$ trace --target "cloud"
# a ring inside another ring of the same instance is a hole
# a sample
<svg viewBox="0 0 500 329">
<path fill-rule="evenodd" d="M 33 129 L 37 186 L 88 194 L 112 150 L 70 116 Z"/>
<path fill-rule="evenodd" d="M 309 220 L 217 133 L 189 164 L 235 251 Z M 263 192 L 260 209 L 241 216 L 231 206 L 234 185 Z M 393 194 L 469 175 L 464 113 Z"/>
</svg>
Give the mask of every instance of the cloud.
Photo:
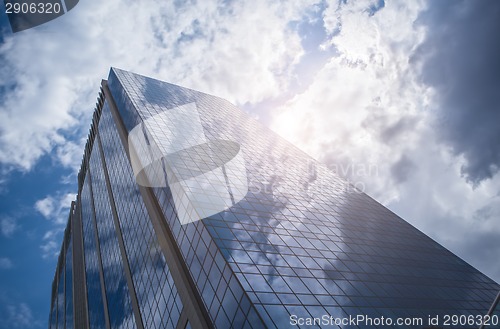
<svg viewBox="0 0 500 329">
<path fill-rule="evenodd" d="M 493 178 L 500 168 L 500 131 L 498 123 L 500 119 L 500 79 L 498 75 L 500 71 L 500 42 L 496 32 L 500 30 L 500 3 L 496 1 L 454 1 L 450 2 L 432 2 L 427 12 L 421 16 L 419 23 L 426 27 L 428 31 L 425 39 L 411 60 L 421 66 L 421 80 L 435 90 L 435 109 L 439 120 L 437 128 L 443 141 L 450 145 L 455 155 L 462 156 L 465 160 L 461 170 L 466 179 L 476 187 L 482 180 Z"/>
<path fill-rule="evenodd" d="M 9 168 L 27 171 L 45 154 L 51 154 L 63 166 L 76 167 L 81 159 L 81 138 L 85 138 L 101 79 L 106 77 L 110 66 L 123 68 L 226 97 L 235 102 L 257 102 L 283 93 L 289 87 L 294 65 L 301 59 L 302 49 L 298 32 L 288 23 L 301 20 L 305 9 L 313 5 L 313 1 L 289 1 L 285 6 L 272 1 L 232 2 L 204 1 L 194 6 L 189 3 L 151 0 L 139 3 L 111 0 L 111 1 L 83 1 L 68 14 L 37 28 L 7 37 L 0 46 L 0 57 L 3 64 L 0 68 L 0 88 L 3 92 L 0 108 L 0 163 Z"/>
<path fill-rule="evenodd" d="M 500 269 L 496 264 L 500 251 L 492 242 L 500 238 L 500 231 L 494 220 L 498 213 L 500 174 L 492 175 L 490 180 L 474 190 L 461 176 L 461 168 L 466 168 L 469 163 L 466 157 L 450 151 L 449 146 L 444 143 L 434 115 L 440 92 L 422 80 L 421 71 L 424 64 L 415 57 L 433 31 L 422 24 L 417 24 L 427 5 L 422 2 L 389 2 L 375 12 L 369 9 L 375 2 L 369 1 L 356 1 L 327 7 L 323 13 L 324 28 L 328 37 L 321 47 L 334 47 L 335 53 L 317 73 L 311 84 L 275 112 L 272 128 L 292 142 L 332 168 L 341 168 L 337 172 L 409 222 L 496 280 L 500 281 Z M 496 124 L 496 115 L 485 114 L 484 119 Z M 342 170 L 342 168 L 374 168 L 369 170 Z M 458 39 L 460 35 L 455 33 L 449 40 Z M 441 45 L 449 42 L 442 41 L 435 47 L 446 48 Z M 449 22 L 440 22 L 445 26 Z"/>
<path fill-rule="evenodd" d="M 56 225 L 55 227 L 49 230 L 44 234 L 40 248 L 42 252 L 42 258 L 46 259 L 49 258 L 56 258 L 59 254 L 59 252 L 61 247 L 62 235 L 64 231 L 65 227 L 64 225 Z"/>
<path fill-rule="evenodd" d="M 42 325 L 41 321 L 35 319 L 33 313 L 31 309 L 27 303 L 22 302 L 14 304 L 10 303 L 4 305 L 3 315 L 0 320 L 0 325 L 4 328 L 26 328 L 41 327 Z"/>
<path fill-rule="evenodd" d="M 363 178 L 368 191 L 380 200 L 385 202 L 398 197 L 394 186 L 401 178 L 398 170 L 391 170 L 399 159 L 397 155 L 411 151 L 427 119 L 423 109 L 427 100 L 426 91 L 416 80 L 415 73 L 409 62 L 411 54 L 424 37 L 424 28 L 414 28 L 413 23 L 424 8 L 423 3 L 415 2 L 404 6 L 396 2 L 389 3 L 375 12 L 371 8 L 379 2 L 373 1 L 342 3 L 338 6 L 328 6 L 323 13 L 324 28 L 328 37 L 321 46 L 337 49 L 335 53 L 316 75 L 310 86 L 280 108 L 274 116 L 273 128 L 286 138 L 323 162 L 333 165 L 370 167 L 374 163 L 378 169 L 375 176 Z M 349 174 L 347 178 L 356 182 L 360 179 Z"/>
<path fill-rule="evenodd" d="M 45 235 L 42 243 L 40 247 L 42 251 L 42 258 L 46 259 L 49 258 L 57 257 L 59 255 L 60 243 L 61 238 L 60 234 L 64 230 L 52 230 L 47 232 L 48 234 Z"/>
<path fill-rule="evenodd" d="M 397 183 L 401 183 L 407 180 L 414 170 L 415 170 L 416 166 L 415 164 L 407 155 L 403 154 L 397 162 L 392 165 L 390 170 L 392 175 L 395 179 Z"/>
<path fill-rule="evenodd" d="M 68 212 L 70 208 L 71 204 L 76 198 L 76 193 L 67 193 L 60 195 L 52 196 L 48 196 L 43 199 L 36 201 L 34 206 L 36 210 L 42 214 L 45 218 L 51 220 L 56 224 L 61 225 L 65 225 L 68 217 Z"/>
<path fill-rule="evenodd" d="M 500 215 L 500 198 L 498 194 L 500 183 L 500 174 L 495 175 L 492 179 L 485 181 L 475 189 L 468 183 L 460 177 L 460 168 L 465 160 L 459 161 L 438 142 L 438 136 L 428 139 L 433 135 L 430 130 L 419 144 L 421 145 L 412 153 L 412 161 L 418 165 L 419 170 L 414 172 L 402 183 L 398 185 L 399 197 L 391 202 L 388 206 L 396 213 L 480 270 L 500 283 L 500 267 L 496 261 L 500 256 L 500 230 L 497 220 Z"/>
<path fill-rule="evenodd" d="M 64 144 L 57 146 L 55 151 L 58 161 L 65 167 L 73 168 L 73 170 L 76 174 L 79 171 L 81 163 L 81 159 L 83 156 L 83 152 L 86 140 L 82 138 L 78 143 L 68 140 Z"/>
<path fill-rule="evenodd" d="M 52 217 L 54 210 L 54 199 L 51 197 L 46 197 L 46 198 L 39 200 L 35 203 L 35 209 L 41 213 L 45 218 L 49 218 Z"/>
<path fill-rule="evenodd" d="M 1 257 L 0 258 L 0 269 L 11 269 L 13 267 L 13 263 L 12 262 L 9 258 Z"/>
<path fill-rule="evenodd" d="M 15 219 L 14 219 L 10 217 L 5 217 L 0 220 L 0 230 L 3 236 L 8 237 L 12 236 L 12 235 L 19 227 Z"/>
<path fill-rule="evenodd" d="M 44 234 L 40 248 L 42 252 L 42 258 L 49 258 L 58 256 L 63 233 L 68 219 L 71 202 L 76 199 L 76 194 L 72 193 L 67 193 L 65 194 L 57 194 L 53 196 L 48 196 L 35 202 L 34 208 L 48 220 L 52 222 L 52 227 Z"/>
</svg>

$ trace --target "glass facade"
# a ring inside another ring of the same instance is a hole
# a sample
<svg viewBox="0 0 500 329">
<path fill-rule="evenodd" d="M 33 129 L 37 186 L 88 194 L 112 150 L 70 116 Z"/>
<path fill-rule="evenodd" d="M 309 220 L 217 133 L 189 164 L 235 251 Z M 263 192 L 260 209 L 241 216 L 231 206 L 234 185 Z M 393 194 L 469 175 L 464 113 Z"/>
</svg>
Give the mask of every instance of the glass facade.
<svg viewBox="0 0 500 329">
<path fill-rule="evenodd" d="M 72 240 L 68 240 L 68 246 L 66 250 L 65 263 L 66 270 L 65 271 L 65 328 L 73 328 L 73 289 L 72 284 L 73 280 L 72 255 Z"/>
<path fill-rule="evenodd" d="M 77 212 L 70 216 L 69 226 L 79 225 L 83 233 L 83 257 L 69 257 L 73 251 L 71 239 L 66 242 L 65 257 L 58 265 L 49 323 L 51 328 L 85 327 L 94 328 L 187 328 L 205 326 L 219 328 L 266 328 L 308 327 L 375 328 L 376 324 L 364 322 L 342 324 L 303 321 L 328 318 L 343 319 L 363 315 L 365 319 L 422 319 L 412 323 L 378 325 L 382 328 L 426 327 L 430 318 L 438 317 L 442 326 L 446 316 L 481 316 L 487 313 L 500 289 L 499 285 L 304 153 L 223 99 L 117 69 L 112 69 L 99 99 L 82 165 Z M 160 151 L 170 149 L 169 156 L 151 158 L 157 162 L 144 168 L 147 180 L 141 182 L 131 159 L 132 151 L 145 155 L 155 146 Z M 83 262 L 85 270 L 85 294 L 72 293 L 73 262 Z M 71 298 L 85 298 L 89 317 L 84 324 L 74 324 Z M 196 143 L 174 138 L 173 131 L 194 131 Z M 132 149 L 127 137 L 132 132 L 141 134 L 142 144 Z M 476 321 L 447 327 L 477 328 Z M 219 209 L 205 216 L 207 209 Z M 187 104 L 191 113 L 184 116 Z"/>
<path fill-rule="evenodd" d="M 125 248 L 142 317 L 145 328 L 175 328 L 183 307 L 172 279 L 169 268 L 161 251 L 145 206 L 137 186 L 134 181 L 133 174 L 110 111 L 109 105 L 105 103 L 101 119 L 99 123 L 100 139 L 105 157 L 113 198 L 116 205 L 116 209 L 119 220 Z"/>
<path fill-rule="evenodd" d="M 65 317 L 65 311 L 64 313 L 65 307 L 64 303 L 65 285 L 65 277 L 64 266 L 59 267 L 59 280 L 58 287 L 57 308 L 57 324 L 58 328 L 60 328 L 64 327 Z"/>
<path fill-rule="evenodd" d="M 105 328 L 105 317 L 102 286 L 101 287 L 100 269 L 101 265 L 98 253 L 95 222 L 90 180 L 90 173 L 87 173 L 81 195 L 82 211 L 82 217 L 85 257 L 84 261 L 85 265 L 85 272 L 87 292 L 87 304 L 89 315 L 89 323 L 91 328 Z"/>
<path fill-rule="evenodd" d="M 101 156 L 99 148 L 99 143 L 94 142 L 90 159 L 89 167 L 91 174 L 91 178 L 92 192 L 98 238 L 102 263 L 102 269 L 104 280 L 104 284 L 106 291 L 106 299 L 110 325 L 114 328 L 134 328 L 135 326 L 131 305 L 130 296 L 126 282 L 124 270 L 119 249 L 118 241 L 114 224 L 110 201 L 108 196 Z"/>
</svg>

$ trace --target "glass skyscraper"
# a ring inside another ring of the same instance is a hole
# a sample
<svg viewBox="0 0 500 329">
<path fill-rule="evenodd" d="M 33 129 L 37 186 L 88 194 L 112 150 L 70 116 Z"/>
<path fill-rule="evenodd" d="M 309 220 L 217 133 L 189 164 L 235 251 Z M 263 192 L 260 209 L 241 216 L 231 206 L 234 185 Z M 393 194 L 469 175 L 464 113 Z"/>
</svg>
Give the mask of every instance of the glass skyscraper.
<svg viewBox="0 0 500 329">
<path fill-rule="evenodd" d="M 78 179 L 78 196 L 71 208 L 52 288 L 49 328 L 309 328 L 394 328 L 415 327 L 478 328 L 483 320 L 498 327 L 498 309 L 492 306 L 500 286 L 377 202 L 225 100 L 217 97 L 113 68 L 101 87 Z"/>
</svg>

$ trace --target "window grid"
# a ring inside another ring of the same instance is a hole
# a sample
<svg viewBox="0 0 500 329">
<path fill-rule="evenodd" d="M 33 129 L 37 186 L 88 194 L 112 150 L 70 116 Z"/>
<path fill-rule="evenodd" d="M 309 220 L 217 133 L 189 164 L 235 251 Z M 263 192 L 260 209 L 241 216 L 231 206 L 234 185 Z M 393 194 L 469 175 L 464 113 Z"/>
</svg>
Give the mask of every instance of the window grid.
<svg viewBox="0 0 500 329">
<path fill-rule="evenodd" d="M 96 141 L 93 145 L 92 151 L 89 163 L 89 168 L 91 175 L 92 192 L 95 211 L 97 228 L 106 292 L 107 303 L 110 322 L 110 326 L 114 328 L 136 328 L 135 319 L 132 309 L 130 295 L 125 276 L 125 274 L 112 214 L 110 201 L 108 196 L 101 156 L 99 148 L 99 143 Z"/>
<path fill-rule="evenodd" d="M 175 328 L 183 306 L 162 253 L 140 193 L 134 179 L 131 167 L 125 154 L 108 105 L 106 100 L 99 124 L 99 132 L 108 170 L 113 196 L 115 202 L 126 251 L 131 269 L 133 282 L 135 288 L 143 321 L 145 328 Z"/>
<path fill-rule="evenodd" d="M 104 302 L 102 298 L 99 270 L 100 265 L 99 265 L 97 253 L 97 244 L 95 238 L 95 227 L 93 223 L 94 219 L 94 210 L 92 204 L 90 190 L 90 180 L 87 172 L 87 176 L 84 182 L 81 193 L 81 205 L 83 232 L 85 265 L 86 277 L 87 296 L 89 323 L 91 328 L 105 328 L 104 306 Z"/>
</svg>

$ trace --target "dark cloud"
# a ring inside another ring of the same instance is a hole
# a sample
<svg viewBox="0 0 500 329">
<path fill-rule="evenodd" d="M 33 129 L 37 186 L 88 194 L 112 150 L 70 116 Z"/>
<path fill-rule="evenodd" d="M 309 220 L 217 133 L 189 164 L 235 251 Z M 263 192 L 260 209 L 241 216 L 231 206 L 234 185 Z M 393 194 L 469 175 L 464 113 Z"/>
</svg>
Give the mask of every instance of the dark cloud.
<svg viewBox="0 0 500 329">
<path fill-rule="evenodd" d="M 479 184 L 482 180 L 490 178 L 499 170 L 500 164 L 500 39 L 500 1 L 490 0 L 481 1 L 447 1 L 431 2 L 429 9 L 419 17 L 418 22 L 428 27 L 426 39 L 414 54 L 412 61 L 422 64 L 421 79 L 436 90 L 438 99 L 438 127 L 441 138 L 451 146 L 455 155 L 463 155 L 467 163 L 462 168 L 462 173 L 468 181 L 475 185 Z"/>
<path fill-rule="evenodd" d="M 392 142 L 395 138 L 399 137 L 409 130 L 414 129 L 418 122 L 416 118 L 412 116 L 406 116 L 399 118 L 396 122 L 392 124 L 388 124 L 380 133 L 380 137 L 382 141 L 388 144 Z"/>
<path fill-rule="evenodd" d="M 396 142 L 417 126 L 419 122 L 418 118 L 412 115 L 408 115 L 402 114 L 397 118 L 392 114 L 385 112 L 384 108 L 374 106 L 369 108 L 370 112 L 361 123 L 361 127 L 365 129 L 378 138 L 383 143 L 390 145 Z"/>
<path fill-rule="evenodd" d="M 416 169 L 417 168 L 413 161 L 410 160 L 407 156 L 403 154 L 399 160 L 391 166 L 391 173 L 397 183 L 401 183 L 407 180 L 409 177 Z"/>
</svg>

